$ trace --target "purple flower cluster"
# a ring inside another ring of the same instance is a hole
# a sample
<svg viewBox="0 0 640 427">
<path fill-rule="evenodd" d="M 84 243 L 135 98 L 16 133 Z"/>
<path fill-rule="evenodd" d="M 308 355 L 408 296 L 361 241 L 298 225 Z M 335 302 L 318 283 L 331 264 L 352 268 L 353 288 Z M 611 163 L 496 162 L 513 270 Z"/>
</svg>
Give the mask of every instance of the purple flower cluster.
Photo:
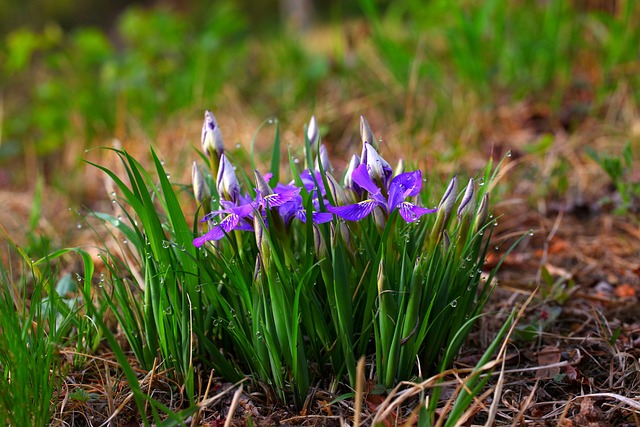
<svg viewBox="0 0 640 427">
<path fill-rule="evenodd" d="M 421 191 L 422 177 L 420 170 L 393 175 L 392 167 L 377 152 L 377 143 L 366 120 L 361 116 L 361 133 L 363 145 L 361 156 L 354 155 L 350 162 L 341 187 L 332 175 L 333 171 L 326 148 L 320 143 L 316 120 L 312 118 L 307 133 L 312 156 L 315 160 L 313 170 L 305 169 L 299 176 L 306 194 L 312 194 L 313 209 L 311 213 L 313 224 L 320 224 L 332 221 L 335 216 L 351 221 L 359 221 L 378 209 L 385 219 L 396 209 L 406 222 L 415 222 L 423 215 L 433 213 L 438 209 L 428 209 L 411 202 Z M 289 227 L 293 220 L 307 222 L 307 213 L 301 193 L 303 189 L 294 183 L 269 185 L 271 174 L 263 175 L 254 170 L 256 187 L 254 199 L 247 193 L 242 195 L 234 168 L 224 153 L 219 128 L 212 113 L 206 111 L 203 129 L 203 148 L 208 157 L 217 156 L 218 170 L 213 172 L 216 176 L 216 186 L 220 201 L 220 208 L 207 214 L 202 221 L 209 223 L 209 231 L 192 242 L 198 248 L 206 242 L 219 240 L 234 230 L 254 231 L 255 222 L 259 217 L 268 227 L 267 210 L 272 215 L 278 215 L 285 227 Z M 323 178 L 328 182 L 336 206 L 331 205 L 328 200 Z M 198 194 L 202 194 L 202 181 L 196 182 L 194 177 L 194 188 L 198 187 Z"/>
</svg>

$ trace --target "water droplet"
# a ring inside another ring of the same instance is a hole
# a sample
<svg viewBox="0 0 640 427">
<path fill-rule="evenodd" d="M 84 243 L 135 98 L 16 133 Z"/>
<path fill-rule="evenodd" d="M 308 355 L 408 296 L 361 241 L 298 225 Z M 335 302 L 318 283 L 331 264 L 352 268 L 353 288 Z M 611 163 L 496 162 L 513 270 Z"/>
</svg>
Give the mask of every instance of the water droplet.
<svg viewBox="0 0 640 427">
<path fill-rule="evenodd" d="M 508 150 L 506 154 L 507 157 L 511 157 L 512 155 L 512 154 L 511 150 Z"/>
<path fill-rule="evenodd" d="M 484 232 L 483 230 L 480 230 L 479 233 L 480 236 L 483 236 Z"/>
<path fill-rule="evenodd" d="M 82 227 L 83 226 L 79 223 L 77 223 L 76 227 L 77 229 L 81 229 Z"/>
<path fill-rule="evenodd" d="M 298 164 L 299 163 L 299 159 L 298 158 L 294 158 L 293 161 L 294 164 Z"/>
<path fill-rule="evenodd" d="M 165 163 L 164 159 L 163 161 L 162 159 L 160 162 L 161 165 L 164 165 Z"/>
<path fill-rule="evenodd" d="M 170 241 L 164 240 L 162 242 L 162 247 L 166 249 L 168 249 L 171 245 Z"/>
<path fill-rule="evenodd" d="M 235 172 L 237 169 L 237 167 L 236 166 L 232 166 L 232 168 Z"/>
<path fill-rule="evenodd" d="M 495 246 L 494 249 L 496 251 L 500 250 L 499 249 L 499 246 Z"/>
<path fill-rule="evenodd" d="M 453 300 L 450 304 L 451 307 L 453 308 L 457 307 L 457 300 Z"/>
<path fill-rule="evenodd" d="M 124 239 L 123 242 L 123 244 L 127 245 L 128 244 L 128 240 L 126 239 Z"/>
<path fill-rule="evenodd" d="M 237 149 L 241 148 L 241 144 L 240 143 L 236 143 L 235 146 L 236 150 Z"/>
<path fill-rule="evenodd" d="M 529 236 L 533 236 L 534 234 L 533 230 L 530 229 L 528 233 Z"/>
<path fill-rule="evenodd" d="M 111 197 L 116 197 L 116 192 L 114 191 L 110 193 Z"/>
<path fill-rule="evenodd" d="M 494 221 L 493 224 L 494 227 L 498 226 L 498 222 L 496 221 Z"/>
<path fill-rule="evenodd" d="M 485 182 L 484 183 L 484 178 L 481 178 L 478 183 L 479 186 L 483 186 Z"/>
<path fill-rule="evenodd" d="M 164 314 L 167 315 L 171 315 L 172 313 L 172 308 L 170 307 L 168 307 L 164 309 Z"/>
<path fill-rule="evenodd" d="M 274 120 L 272 119 L 268 119 L 267 123 L 272 124 L 274 123 Z"/>
<path fill-rule="evenodd" d="M 168 179 L 172 178 L 171 177 L 171 176 L 168 172 L 166 175 L 167 180 Z"/>
<path fill-rule="evenodd" d="M 116 200 L 114 199 L 112 199 L 111 202 L 112 204 L 116 204 Z"/>
<path fill-rule="evenodd" d="M 118 215 L 117 218 L 119 221 L 122 221 L 123 218 L 122 215 Z"/>
</svg>

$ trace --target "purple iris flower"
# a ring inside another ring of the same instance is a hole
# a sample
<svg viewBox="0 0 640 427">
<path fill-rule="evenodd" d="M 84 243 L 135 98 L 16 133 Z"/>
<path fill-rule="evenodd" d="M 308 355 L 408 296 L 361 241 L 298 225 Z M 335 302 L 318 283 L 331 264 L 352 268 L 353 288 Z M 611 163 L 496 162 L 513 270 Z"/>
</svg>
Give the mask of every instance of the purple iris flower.
<svg viewBox="0 0 640 427">
<path fill-rule="evenodd" d="M 307 221 L 307 212 L 303 204 L 303 198 L 297 193 L 293 198 L 279 207 L 278 211 L 284 221 L 285 225 L 289 225 L 294 218 L 296 218 L 304 223 Z M 319 212 L 319 203 L 316 197 L 313 201 L 312 222 L 315 224 L 320 224 L 328 222 L 333 219 L 333 214 L 326 212 Z M 289 187 L 279 183 L 275 190 L 278 191 L 282 187 Z"/>
<path fill-rule="evenodd" d="M 404 220 L 408 222 L 414 222 L 423 215 L 436 212 L 438 209 L 427 209 L 405 201 L 406 197 L 412 197 L 419 194 L 422 183 L 420 171 L 402 173 L 391 180 L 386 197 L 382 194 L 381 188 L 376 185 L 372 179 L 367 164 L 363 163 L 352 172 L 352 180 L 369 193 L 369 198 L 355 204 L 335 207 L 329 206 L 328 211 L 342 218 L 353 221 L 360 220 L 373 212 L 376 207 L 381 207 L 387 216 L 397 209 Z"/>
<path fill-rule="evenodd" d="M 254 218 L 256 214 L 261 216 L 266 225 L 267 218 L 266 209 L 276 209 L 278 214 L 283 218 L 285 224 L 289 224 L 294 217 L 304 222 L 307 218 L 307 213 L 300 195 L 300 188 L 293 185 L 284 185 L 279 183 L 273 190 L 268 184 L 271 174 L 262 175 L 255 171 L 257 187 L 255 201 L 247 195 L 238 197 L 237 201 L 221 200 L 222 209 L 214 211 L 205 216 L 203 220 L 210 222 L 211 228 L 206 234 L 193 240 L 193 245 L 200 248 L 206 241 L 219 240 L 233 230 L 254 231 Z M 332 214 L 324 212 L 318 212 L 317 200 L 314 200 L 314 207 L 316 211 L 312 212 L 312 221 L 317 224 L 328 222 L 332 219 Z"/>
<path fill-rule="evenodd" d="M 251 200 L 248 196 L 244 197 L 240 196 L 238 205 L 232 202 L 224 200 L 220 201 L 223 209 L 211 212 L 204 217 L 202 221 L 206 221 L 210 223 L 211 228 L 207 233 L 193 240 L 194 246 L 200 247 L 207 241 L 214 241 L 222 239 L 225 235 L 234 230 L 253 231 L 253 216 L 256 209 L 255 202 Z"/>
<path fill-rule="evenodd" d="M 308 169 L 304 169 L 299 175 L 305 189 L 309 193 L 318 190 L 321 197 L 326 196 L 326 192 L 322 178 L 322 176 L 319 171 L 312 172 Z"/>
</svg>

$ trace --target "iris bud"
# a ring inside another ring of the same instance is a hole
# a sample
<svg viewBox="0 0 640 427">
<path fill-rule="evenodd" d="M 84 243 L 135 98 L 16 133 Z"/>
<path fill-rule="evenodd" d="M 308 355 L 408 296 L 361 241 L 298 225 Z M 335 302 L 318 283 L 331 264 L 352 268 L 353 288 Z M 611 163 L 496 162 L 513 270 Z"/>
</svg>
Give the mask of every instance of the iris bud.
<svg viewBox="0 0 640 427">
<path fill-rule="evenodd" d="M 372 145 L 365 143 L 363 154 L 361 162 L 367 164 L 369 175 L 373 181 L 377 183 L 380 188 L 385 187 L 392 174 L 392 169 L 388 162 L 381 157 Z"/>
<path fill-rule="evenodd" d="M 353 171 L 360 165 L 361 161 L 360 157 L 356 154 L 353 154 L 351 158 L 344 177 L 343 182 L 344 186 L 349 189 L 354 189 L 354 184 L 352 178 Z"/>
<path fill-rule="evenodd" d="M 319 153 L 316 158 L 315 165 L 315 170 L 320 172 L 320 164 L 324 172 L 328 172 L 333 173 L 334 169 L 330 161 L 328 153 L 324 144 L 321 144 L 319 148 Z"/>
<path fill-rule="evenodd" d="M 454 176 L 450 182 L 440 203 L 438 207 L 438 216 L 442 211 L 444 214 L 444 216 L 448 217 L 455 203 L 457 195 L 458 184 L 457 183 L 457 176 Z"/>
<path fill-rule="evenodd" d="M 307 138 L 311 146 L 317 146 L 319 141 L 319 132 L 316 119 L 315 116 L 312 116 L 309 122 L 307 129 Z"/>
<path fill-rule="evenodd" d="M 312 165 L 307 164 L 310 158 L 311 162 L 312 161 L 317 158 L 319 151 L 319 145 L 320 137 L 316 119 L 313 115 L 307 127 L 307 138 L 309 145 L 305 147 L 305 163 L 307 168 L 310 169 Z M 309 149 L 309 153 L 307 153 L 307 149 Z"/>
<path fill-rule="evenodd" d="M 202 130 L 201 141 L 203 150 L 208 157 L 216 156 L 218 159 L 224 153 L 224 146 L 221 133 L 219 127 L 213 114 L 211 111 L 207 110 L 205 113 L 205 117 Z"/>
<path fill-rule="evenodd" d="M 363 145 L 368 143 L 373 146 L 376 150 L 379 149 L 379 145 L 370 127 L 368 122 L 362 114 L 360 117 L 360 133 Z"/>
<path fill-rule="evenodd" d="M 430 235 L 429 242 L 429 249 L 433 250 L 438 243 L 439 243 L 446 228 L 449 217 L 455 203 L 457 195 L 457 177 L 454 175 L 448 186 L 438 207 L 437 216 Z"/>
<path fill-rule="evenodd" d="M 264 178 L 257 170 L 256 171 L 255 169 L 254 174 L 256 181 L 256 188 L 260 193 L 263 198 L 273 194 L 275 193 L 273 191 Z"/>
<path fill-rule="evenodd" d="M 457 215 L 458 221 L 462 221 L 463 217 L 470 215 L 475 206 L 474 181 L 472 177 L 469 181 L 462 199 L 457 211 Z"/>
<path fill-rule="evenodd" d="M 217 190 L 220 196 L 229 201 L 237 201 L 240 194 L 240 187 L 233 167 L 227 157 L 223 154 L 220 159 L 220 165 L 218 170 L 218 174 L 216 182 Z"/>
<path fill-rule="evenodd" d="M 331 174 L 332 173 L 327 172 L 326 175 L 329 190 L 337 206 L 342 206 L 347 205 L 351 203 L 344 190 L 337 181 Z"/>
<path fill-rule="evenodd" d="M 489 194 L 485 192 L 485 194 L 480 202 L 480 206 L 479 206 L 475 220 L 474 228 L 474 232 L 477 233 L 484 226 L 489 214 L 488 206 Z"/>
<path fill-rule="evenodd" d="M 209 188 L 206 186 L 202 172 L 196 161 L 194 161 L 192 165 L 192 184 L 193 192 L 194 196 L 198 203 L 202 203 L 205 199 L 205 198 L 210 197 Z"/>
</svg>

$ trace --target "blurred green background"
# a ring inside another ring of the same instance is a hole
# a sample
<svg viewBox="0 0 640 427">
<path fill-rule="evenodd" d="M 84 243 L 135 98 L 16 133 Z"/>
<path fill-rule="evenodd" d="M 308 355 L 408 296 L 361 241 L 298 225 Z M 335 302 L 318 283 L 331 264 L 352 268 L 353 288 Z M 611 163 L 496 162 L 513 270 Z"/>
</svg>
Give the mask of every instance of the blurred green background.
<svg viewBox="0 0 640 427">
<path fill-rule="evenodd" d="M 432 158 L 431 164 L 458 159 L 475 150 L 484 156 L 509 149 L 523 153 L 549 148 L 548 136 L 560 129 L 571 133 L 593 120 L 615 127 L 622 140 L 635 135 L 639 86 L 640 5 L 634 1 L 486 0 L 325 1 L 305 2 L 263 2 L 219 0 L 113 2 L 5 0 L 0 11 L 0 166 L 0 184 L 19 187 L 28 182 L 34 168 L 43 171 L 51 184 L 73 195 L 79 184 L 73 173 L 55 174 L 55 170 L 76 170 L 85 149 L 101 145 L 112 138 L 184 146 L 197 145 L 203 109 L 213 109 L 232 143 L 246 143 L 262 119 L 278 116 L 288 130 L 299 130 L 312 114 L 317 114 L 331 151 L 338 157 L 355 147 L 358 115 L 364 113 L 381 136 L 393 137 L 399 150 L 419 158 Z M 525 128 L 530 133 L 512 140 L 512 133 Z"/>
</svg>

